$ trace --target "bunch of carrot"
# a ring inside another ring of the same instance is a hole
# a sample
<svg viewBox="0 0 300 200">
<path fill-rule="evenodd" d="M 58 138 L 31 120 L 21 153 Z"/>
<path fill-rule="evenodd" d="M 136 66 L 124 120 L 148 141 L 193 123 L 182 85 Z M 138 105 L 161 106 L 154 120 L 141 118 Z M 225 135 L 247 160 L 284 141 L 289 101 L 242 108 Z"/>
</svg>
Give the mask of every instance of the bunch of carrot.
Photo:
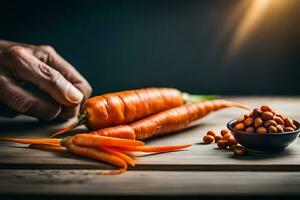
<svg viewBox="0 0 300 200">
<path fill-rule="evenodd" d="M 127 168 L 127 164 L 134 167 L 134 161 L 130 156 L 130 152 L 140 151 L 143 152 L 167 152 L 182 149 L 191 146 L 190 144 L 175 146 L 168 146 L 154 147 L 144 146 L 143 142 L 136 140 L 144 140 L 152 137 L 177 131 L 186 128 L 193 122 L 205 116 L 211 112 L 228 107 L 237 107 L 247 109 L 245 105 L 223 100 L 213 100 L 201 102 L 185 103 L 187 96 L 175 89 L 163 88 L 149 88 L 143 89 L 119 92 L 98 96 L 87 100 L 83 106 L 82 111 L 82 115 L 77 123 L 54 134 L 52 137 L 64 134 L 80 124 L 85 123 L 89 128 L 95 130 L 87 133 L 80 134 L 64 139 L 49 138 L 47 139 L 27 139 L 5 138 L 0 139 L 1 140 L 11 141 L 28 144 L 34 148 L 57 151 L 68 151 L 79 156 L 83 156 L 102 161 L 121 167 L 116 173 L 124 172 Z"/>
<path fill-rule="evenodd" d="M 77 135 L 63 139 L 50 138 L 44 139 L 29 139 L 21 138 L 23 139 L 13 138 L 0 138 L 0 140 L 14 142 L 31 145 L 28 147 L 59 152 L 63 152 L 67 151 L 80 156 L 102 161 L 122 168 L 118 170 L 108 170 L 103 172 L 103 174 L 117 174 L 125 172 L 127 168 L 127 165 L 131 166 L 135 166 L 134 158 L 131 153 L 134 152 L 165 152 L 177 150 L 192 146 L 189 144 L 173 146 L 144 146 L 144 142 L 136 140 L 127 139 L 123 138 L 118 138 L 88 134 L 77 134 Z"/>
</svg>

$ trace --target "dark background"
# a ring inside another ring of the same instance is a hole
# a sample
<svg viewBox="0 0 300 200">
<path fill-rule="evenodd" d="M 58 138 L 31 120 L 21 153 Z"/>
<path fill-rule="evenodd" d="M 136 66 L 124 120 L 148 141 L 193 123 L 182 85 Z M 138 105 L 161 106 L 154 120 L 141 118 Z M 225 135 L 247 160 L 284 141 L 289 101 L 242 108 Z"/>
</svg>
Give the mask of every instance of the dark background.
<svg viewBox="0 0 300 200">
<path fill-rule="evenodd" d="M 1 1 L 1 13 L 0 38 L 34 44 L 51 44 L 64 57 L 78 69 L 90 82 L 94 89 L 94 94 L 119 90 L 152 86 L 162 86 L 175 87 L 188 92 L 214 94 L 239 95 L 243 94 L 250 95 L 258 94 L 263 95 L 299 95 L 300 35 L 300 11 L 300 1 L 292 0 L 297 6 L 293 6 L 283 15 L 271 10 L 258 27 L 247 39 L 245 43 L 237 50 L 233 56 L 227 56 L 231 35 L 238 25 L 237 21 L 231 29 L 226 29 L 230 15 L 240 1 L 231 0 L 183 1 L 93 1 L 89 0 L 75 1 L 45 1 L 20 1 Z"/>
</svg>

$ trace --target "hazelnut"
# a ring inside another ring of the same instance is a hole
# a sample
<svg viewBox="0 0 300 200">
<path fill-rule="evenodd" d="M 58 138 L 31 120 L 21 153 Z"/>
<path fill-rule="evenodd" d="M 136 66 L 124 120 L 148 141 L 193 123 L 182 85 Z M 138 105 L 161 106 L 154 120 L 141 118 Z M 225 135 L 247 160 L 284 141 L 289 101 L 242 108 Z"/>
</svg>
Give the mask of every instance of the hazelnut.
<svg viewBox="0 0 300 200">
<path fill-rule="evenodd" d="M 263 121 L 261 117 L 257 117 L 256 119 L 255 117 L 254 124 L 255 128 L 257 128 L 263 125 Z"/>
<path fill-rule="evenodd" d="M 249 133 L 255 132 L 255 128 L 253 127 L 247 127 L 245 131 Z"/>
<path fill-rule="evenodd" d="M 257 108 L 253 110 L 253 116 L 258 117 L 260 117 L 262 113 L 262 111 L 258 108 Z"/>
<path fill-rule="evenodd" d="M 273 119 L 273 113 L 269 111 L 266 111 L 262 113 L 261 118 L 265 121 Z"/>
<path fill-rule="evenodd" d="M 217 143 L 218 148 L 222 149 L 226 149 L 228 146 L 228 145 L 227 141 L 223 140 L 219 140 Z"/>
<path fill-rule="evenodd" d="M 218 135 L 217 134 L 214 138 L 216 143 L 223 138 L 221 137 L 223 136 Z"/>
<path fill-rule="evenodd" d="M 277 133 L 277 128 L 275 126 L 271 125 L 270 127 L 269 125 L 268 132 L 271 133 Z"/>
<path fill-rule="evenodd" d="M 222 137 L 223 136 L 227 134 L 229 134 L 229 130 L 227 129 L 222 129 L 221 132 Z"/>
<path fill-rule="evenodd" d="M 284 125 L 287 127 L 293 127 L 294 126 L 293 121 L 290 117 L 286 117 L 286 119 L 284 121 Z"/>
<path fill-rule="evenodd" d="M 257 128 L 256 131 L 256 132 L 260 134 L 264 134 L 267 133 L 267 129 L 265 127 L 261 126 Z"/>
<path fill-rule="evenodd" d="M 250 113 L 248 113 L 244 115 L 244 117 L 245 119 L 250 117 Z"/>
<path fill-rule="evenodd" d="M 278 133 L 280 133 L 284 132 L 284 130 L 282 126 L 281 125 L 277 125 L 276 128 Z"/>
<path fill-rule="evenodd" d="M 234 128 L 235 130 L 242 131 L 245 129 L 245 125 L 242 123 L 238 123 L 240 124 L 236 124 Z"/>
<path fill-rule="evenodd" d="M 214 131 L 210 130 L 206 133 L 206 135 L 210 135 L 214 137 L 216 136 L 216 133 Z"/>
<path fill-rule="evenodd" d="M 280 117 L 279 116 L 275 116 L 274 118 L 274 122 L 275 120 L 277 124 L 279 124 L 283 125 L 284 124 L 284 120 Z"/>
<path fill-rule="evenodd" d="M 242 117 L 239 117 L 236 122 L 236 124 L 242 123 L 244 120 L 245 119 L 243 115 Z"/>
<path fill-rule="evenodd" d="M 247 149 L 244 147 L 240 146 L 236 146 L 233 148 L 233 152 L 235 156 L 243 156 L 247 154 Z"/>
<path fill-rule="evenodd" d="M 267 120 L 264 124 L 265 127 L 273 126 L 277 126 L 277 124 L 275 120 Z"/>
<path fill-rule="evenodd" d="M 222 139 L 223 140 L 227 141 L 228 139 L 232 137 L 232 135 L 231 134 L 227 134 L 223 136 Z"/>
<path fill-rule="evenodd" d="M 270 107 L 266 105 L 262 105 L 261 108 L 260 108 L 262 112 L 271 111 L 271 108 Z"/>
<path fill-rule="evenodd" d="M 243 122 L 246 127 L 250 126 L 254 123 L 254 119 L 252 118 L 248 118 L 243 121 L 245 122 Z"/>
<path fill-rule="evenodd" d="M 291 127 L 284 127 L 284 132 L 290 132 L 295 130 Z"/>
<path fill-rule="evenodd" d="M 213 136 L 209 135 L 205 135 L 203 138 L 204 143 L 208 144 L 213 143 L 215 139 L 214 138 Z"/>
<path fill-rule="evenodd" d="M 230 137 L 227 141 L 227 142 L 229 146 L 230 147 L 238 144 L 234 138 L 232 137 Z"/>
</svg>

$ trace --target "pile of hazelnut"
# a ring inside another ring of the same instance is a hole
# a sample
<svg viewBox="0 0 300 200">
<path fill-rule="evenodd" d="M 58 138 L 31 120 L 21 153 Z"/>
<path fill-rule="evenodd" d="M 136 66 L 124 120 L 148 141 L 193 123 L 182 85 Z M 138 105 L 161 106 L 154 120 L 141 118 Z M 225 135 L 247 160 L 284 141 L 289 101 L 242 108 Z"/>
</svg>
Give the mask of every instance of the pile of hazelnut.
<svg viewBox="0 0 300 200">
<path fill-rule="evenodd" d="M 282 115 L 273 111 L 269 106 L 264 105 L 259 108 L 256 108 L 251 112 L 237 119 L 236 124 L 235 122 L 234 128 L 235 130 L 249 132 L 249 133 L 256 132 L 259 134 L 272 133 L 280 133 L 293 131 L 298 128 L 297 127 L 294 123 L 294 121 L 290 118 Z"/>
<path fill-rule="evenodd" d="M 243 156 L 247 154 L 247 149 L 237 143 L 233 137 L 230 133 L 228 129 L 222 129 L 220 133 L 221 134 L 216 134 L 216 132 L 211 130 L 209 130 L 203 138 L 204 143 L 208 144 L 215 143 L 216 143 L 219 149 L 228 149 L 228 148 L 233 152 L 235 156 Z"/>
</svg>

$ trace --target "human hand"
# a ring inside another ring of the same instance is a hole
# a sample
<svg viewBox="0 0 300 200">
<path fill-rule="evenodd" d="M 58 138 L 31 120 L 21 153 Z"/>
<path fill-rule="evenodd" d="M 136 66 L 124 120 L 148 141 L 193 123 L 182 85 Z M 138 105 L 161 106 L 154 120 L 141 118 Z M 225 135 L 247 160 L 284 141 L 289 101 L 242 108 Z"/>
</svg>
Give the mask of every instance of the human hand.
<svg viewBox="0 0 300 200">
<path fill-rule="evenodd" d="M 75 68 L 61 57 L 51 46 L 45 45 L 37 46 L 17 43 L 0 40 L 0 102 L 17 111 L 17 112 L 42 119 L 50 120 L 57 117 L 65 119 L 74 117 L 78 114 L 80 105 L 82 101 L 90 96 L 92 90 L 89 84 L 79 73 Z M 44 93 L 36 93 L 25 89 L 24 84 L 30 83 L 38 87 Z"/>
</svg>

